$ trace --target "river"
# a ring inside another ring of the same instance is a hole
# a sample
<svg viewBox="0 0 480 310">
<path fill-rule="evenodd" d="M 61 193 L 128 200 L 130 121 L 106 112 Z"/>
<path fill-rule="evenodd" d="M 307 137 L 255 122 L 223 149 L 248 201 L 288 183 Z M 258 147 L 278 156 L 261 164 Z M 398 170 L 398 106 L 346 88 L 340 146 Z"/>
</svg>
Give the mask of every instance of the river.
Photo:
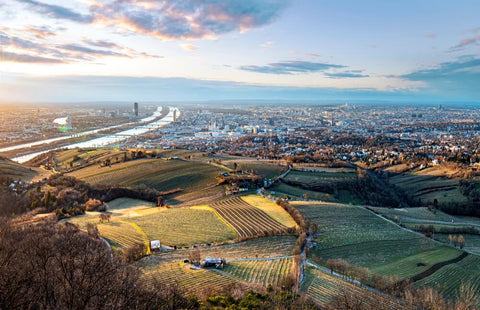
<svg viewBox="0 0 480 310">
<path fill-rule="evenodd" d="M 21 163 L 23 163 L 32 159 L 37 156 L 55 149 L 64 149 L 102 147 L 117 143 L 122 142 L 133 136 L 144 134 L 151 131 L 156 130 L 174 121 L 174 111 L 176 111 L 177 119 L 181 112 L 175 107 L 169 107 L 169 113 L 161 119 L 155 120 L 161 115 L 162 107 L 159 107 L 152 115 L 139 121 L 137 127 L 111 134 L 105 136 L 82 142 L 59 147 L 57 148 L 51 148 L 14 158 L 11 160 Z M 130 124 L 135 124 L 134 122 L 125 124 L 107 127 L 84 132 L 73 135 L 38 141 L 4 148 L 0 149 L 0 153 L 18 149 L 31 147 L 69 139 L 76 137 L 94 134 L 105 130 L 109 130 Z"/>
</svg>

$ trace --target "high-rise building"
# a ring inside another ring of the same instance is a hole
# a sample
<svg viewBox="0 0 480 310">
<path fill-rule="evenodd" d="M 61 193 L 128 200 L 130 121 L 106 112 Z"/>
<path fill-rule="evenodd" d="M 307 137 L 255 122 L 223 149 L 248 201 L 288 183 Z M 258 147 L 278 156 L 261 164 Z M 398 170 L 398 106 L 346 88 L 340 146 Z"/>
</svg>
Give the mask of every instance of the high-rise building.
<svg viewBox="0 0 480 310">
<path fill-rule="evenodd" d="M 138 104 L 136 101 L 134 104 L 134 114 L 137 118 L 138 116 Z"/>
</svg>

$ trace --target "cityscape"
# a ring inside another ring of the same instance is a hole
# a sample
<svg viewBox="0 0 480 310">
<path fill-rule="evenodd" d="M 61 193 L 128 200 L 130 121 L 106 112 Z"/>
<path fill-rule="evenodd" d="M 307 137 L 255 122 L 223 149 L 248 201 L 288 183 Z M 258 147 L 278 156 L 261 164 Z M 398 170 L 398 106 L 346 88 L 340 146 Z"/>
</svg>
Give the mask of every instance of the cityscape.
<svg viewBox="0 0 480 310">
<path fill-rule="evenodd" d="M 203 0 L 163 1 L 145 0 L 3 0 L 0 11 L 0 309 L 199 309 L 358 310 L 377 309 L 480 310 L 480 44 L 479 3 L 465 0 L 386 1 L 230 0 L 219 1 Z"/>
</svg>

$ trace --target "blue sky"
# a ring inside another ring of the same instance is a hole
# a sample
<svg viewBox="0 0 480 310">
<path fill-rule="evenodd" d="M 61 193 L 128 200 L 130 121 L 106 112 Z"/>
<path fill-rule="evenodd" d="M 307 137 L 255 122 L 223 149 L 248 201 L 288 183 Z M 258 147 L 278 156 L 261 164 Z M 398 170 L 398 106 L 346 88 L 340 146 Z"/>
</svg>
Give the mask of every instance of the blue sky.
<svg viewBox="0 0 480 310">
<path fill-rule="evenodd" d="M 264 0 L 56 0 L 4 0 L 0 5 L 0 102 L 40 101 L 50 102 L 113 101 L 168 101 L 253 99 L 272 100 L 311 100 L 320 102 L 337 101 L 373 100 L 433 102 L 480 102 L 480 2 L 463 0 L 382 1 Z"/>
</svg>

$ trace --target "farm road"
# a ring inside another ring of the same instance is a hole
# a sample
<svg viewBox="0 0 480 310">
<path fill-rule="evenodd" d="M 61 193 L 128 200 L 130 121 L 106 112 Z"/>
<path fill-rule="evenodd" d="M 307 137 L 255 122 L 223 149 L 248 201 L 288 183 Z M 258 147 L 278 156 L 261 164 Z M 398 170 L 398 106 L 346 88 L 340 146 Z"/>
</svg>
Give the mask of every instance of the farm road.
<svg viewBox="0 0 480 310">
<path fill-rule="evenodd" d="M 458 225 L 469 226 L 480 227 L 480 224 L 468 222 L 454 222 L 444 221 L 432 220 L 428 220 L 418 219 L 418 222 L 420 224 L 427 223 L 434 224 L 438 224 L 443 225 L 441 224 L 450 225 L 454 225 L 452 226 Z M 414 223 L 418 223 L 414 221 L 413 221 L 411 222 Z M 405 223 L 409 223 L 410 222 L 405 221 Z"/>
</svg>

